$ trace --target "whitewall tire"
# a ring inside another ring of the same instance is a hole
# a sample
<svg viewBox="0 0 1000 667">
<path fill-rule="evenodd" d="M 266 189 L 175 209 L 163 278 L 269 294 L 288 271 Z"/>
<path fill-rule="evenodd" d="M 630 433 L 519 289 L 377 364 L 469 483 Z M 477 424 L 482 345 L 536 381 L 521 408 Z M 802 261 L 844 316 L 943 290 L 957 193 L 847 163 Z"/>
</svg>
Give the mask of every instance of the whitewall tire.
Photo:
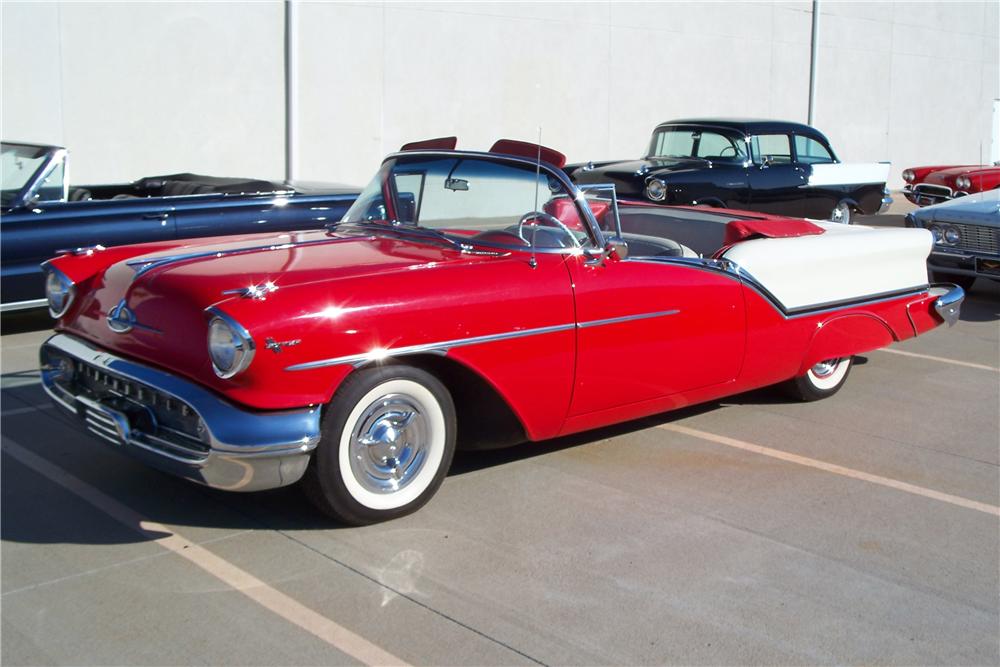
<svg viewBox="0 0 1000 667">
<path fill-rule="evenodd" d="M 335 518 L 352 525 L 362 525 L 399 517 L 417 510 L 433 496 L 447 473 L 455 448 L 456 422 L 454 403 L 446 387 L 430 373 L 413 367 L 391 365 L 358 371 L 347 379 L 335 394 L 323 417 L 322 437 L 304 481 L 304 489 L 318 507 Z"/>
<path fill-rule="evenodd" d="M 784 386 L 787 392 L 794 398 L 804 401 L 814 401 L 829 397 L 836 393 L 845 383 L 852 365 L 853 357 L 844 357 L 821 361 L 814 365 L 803 375 L 787 382 Z"/>
</svg>

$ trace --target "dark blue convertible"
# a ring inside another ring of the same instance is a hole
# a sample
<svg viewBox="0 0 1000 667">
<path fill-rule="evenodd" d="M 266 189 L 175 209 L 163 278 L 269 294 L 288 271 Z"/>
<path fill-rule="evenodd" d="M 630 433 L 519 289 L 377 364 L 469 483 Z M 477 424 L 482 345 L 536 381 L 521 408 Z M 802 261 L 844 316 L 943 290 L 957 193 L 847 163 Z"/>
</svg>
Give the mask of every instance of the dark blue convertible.
<svg viewBox="0 0 1000 667">
<path fill-rule="evenodd" d="M 211 177 L 187 174 L 148 177 L 126 184 L 74 186 L 67 179 L 67 151 L 61 147 L 15 143 L 2 143 L 2 210 L 0 217 L 0 289 L 3 312 L 45 306 L 43 275 L 38 265 L 61 250 L 98 245 L 109 246 L 171 239 L 317 228 L 339 220 L 356 198 L 360 189 L 337 185 L 275 182 L 251 179 Z"/>
</svg>

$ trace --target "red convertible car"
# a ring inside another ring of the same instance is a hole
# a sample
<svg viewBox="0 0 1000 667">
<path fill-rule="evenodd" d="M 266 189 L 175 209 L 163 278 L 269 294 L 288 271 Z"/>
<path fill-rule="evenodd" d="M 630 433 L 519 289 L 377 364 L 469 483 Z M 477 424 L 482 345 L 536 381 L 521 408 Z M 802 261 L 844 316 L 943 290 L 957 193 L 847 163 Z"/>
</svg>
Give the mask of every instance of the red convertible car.
<svg viewBox="0 0 1000 667">
<path fill-rule="evenodd" d="M 904 170 L 902 175 L 907 184 L 903 191 L 905 197 L 913 203 L 921 206 L 930 205 L 967 195 L 1000 188 L 1000 165 L 971 165 L 967 166 L 935 166 L 915 167 Z"/>
<path fill-rule="evenodd" d="M 43 386 L 56 403 L 80 418 L 81 428 L 154 466 L 217 488 L 246 492 L 302 482 L 308 495 L 326 512 L 349 524 L 371 523 L 413 512 L 433 495 L 446 475 L 456 446 L 481 447 L 540 440 L 629 420 L 780 382 L 800 400 L 826 398 L 843 386 L 854 356 L 956 320 L 964 292 L 953 285 L 928 286 L 925 262 L 933 239 L 924 229 L 873 229 L 713 209 L 681 208 L 618 200 L 611 185 L 575 186 L 561 169 L 565 158 L 552 149 L 500 140 L 489 152 L 455 151 L 453 138 L 412 144 L 389 157 L 342 221 L 326 230 L 145 244 L 66 253 L 46 263 L 48 297 L 57 332 L 41 349 Z"/>
</svg>

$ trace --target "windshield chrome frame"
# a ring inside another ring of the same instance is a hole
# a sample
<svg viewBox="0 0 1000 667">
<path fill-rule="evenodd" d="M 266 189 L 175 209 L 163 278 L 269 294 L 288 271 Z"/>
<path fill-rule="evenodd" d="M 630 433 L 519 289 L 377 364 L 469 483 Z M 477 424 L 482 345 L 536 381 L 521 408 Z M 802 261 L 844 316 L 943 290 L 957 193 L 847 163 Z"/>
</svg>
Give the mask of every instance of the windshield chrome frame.
<svg viewBox="0 0 1000 667">
<path fill-rule="evenodd" d="M 64 164 L 61 202 L 68 201 L 69 180 L 68 175 L 68 150 L 63 147 L 14 142 L 2 142 L 5 146 L 28 147 L 43 150 L 45 154 L 43 162 L 27 180 L 12 200 L 7 208 L 12 211 L 25 206 L 31 202 L 33 194 L 59 164 Z"/>
<path fill-rule="evenodd" d="M 556 179 L 564 188 L 568 196 L 573 200 L 581 219 L 586 225 L 591 241 L 596 243 L 594 250 L 605 247 L 606 240 L 585 200 L 585 195 L 569 178 L 563 170 L 549 163 L 510 155 L 475 151 L 448 151 L 422 150 L 420 151 L 401 151 L 390 154 L 382 161 L 380 168 L 390 161 L 403 157 L 450 157 L 488 160 L 538 168 L 548 176 Z M 587 248 L 574 238 L 575 246 L 567 248 L 534 248 L 535 253 L 558 254 L 579 254 Z M 493 242 L 477 241 L 473 244 L 523 252 L 532 252 L 531 246 L 516 246 Z M 413 228 L 437 231 L 448 238 L 462 244 L 469 244 L 471 240 L 467 237 L 453 235 L 414 223 Z"/>
</svg>

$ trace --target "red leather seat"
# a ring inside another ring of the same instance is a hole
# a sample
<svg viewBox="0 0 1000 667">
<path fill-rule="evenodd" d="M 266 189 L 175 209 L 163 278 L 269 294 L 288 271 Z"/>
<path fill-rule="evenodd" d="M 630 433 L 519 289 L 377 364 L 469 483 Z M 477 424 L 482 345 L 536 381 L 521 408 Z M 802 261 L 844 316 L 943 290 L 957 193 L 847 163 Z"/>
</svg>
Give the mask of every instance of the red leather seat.
<svg viewBox="0 0 1000 667">
<path fill-rule="evenodd" d="M 560 197 L 549 200 L 543 207 L 544 212 L 549 214 L 558 219 L 570 229 L 577 231 L 585 231 L 585 227 L 580 217 L 574 202 L 566 197 Z M 587 202 L 599 224 L 610 207 L 609 202 L 592 200 Z"/>
</svg>

